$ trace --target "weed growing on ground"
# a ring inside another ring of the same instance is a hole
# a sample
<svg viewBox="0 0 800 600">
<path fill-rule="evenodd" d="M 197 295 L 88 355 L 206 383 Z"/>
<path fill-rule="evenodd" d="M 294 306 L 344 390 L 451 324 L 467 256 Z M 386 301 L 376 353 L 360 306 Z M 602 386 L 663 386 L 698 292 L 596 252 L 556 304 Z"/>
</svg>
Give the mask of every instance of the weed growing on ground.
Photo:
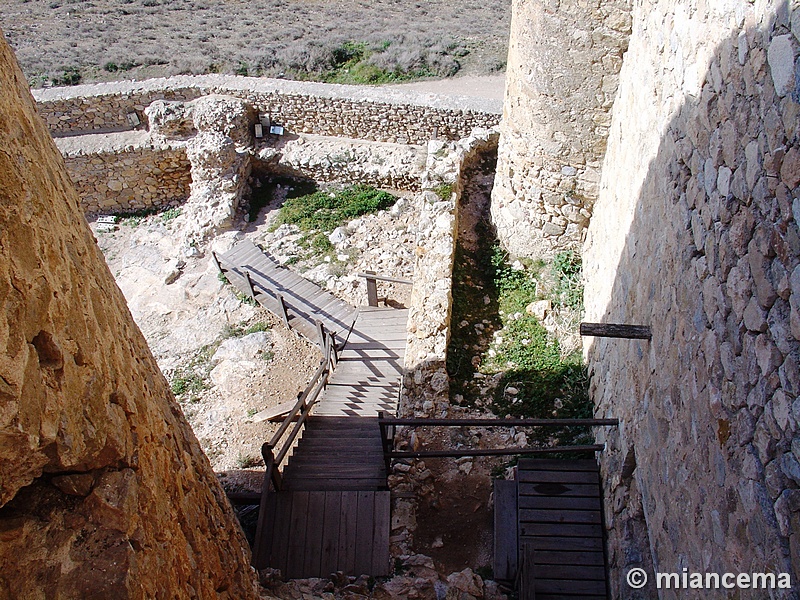
<svg viewBox="0 0 800 600">
<path fill-rule="evenodd" d="M 170 385 L 172 392 L 183 400 L 195 402 L 199 399 L 198 394 L 208 388 L 208 378 L 211 368 L 211 360 L 216 350 L 219 346 L 220 340 L 211 344 L 204 345 L 195 352 L 186 363 L 177 368 L 173 373 L 170 379 Z"/>
<path fill-rule="evenodd" d="M 240 452 L 236 459 L 236 464 L 237 468 L 242 469 L 247 469 L 256 467 L 262 464 L 262 459 L 254 457 Z"/>
<path fill-rule="evenodd" d="M 453 191 L 453 188 L 452 184 L 443 184 L 432 190 L 436 195 L 444 201 L 447 201 L 451 199 Z"/>
<path fill-rule="evenodd" d="M 295 198 L 287 199 L 281 208 L 276 220 L 276 226 L 282 224 L 294 224 L 304 230 L 329 231 L 359 216 L 387 208 L 395 202 L 396 198 L 388 193 L 366 185 L 355 185 L 333 192 L 319 191 Z"/>
<path fill-rule="evenodd" d="M 160 218 L 161 218 L 161 222 L 165 224 L 176 218 L 180 215 L 182 211 L 178 206 L 174 208 L 170 208 L 161 213 Z"/>
<path fill-rule="evenodd" d="M 511 263 L 506 253 L 498 246 L 491 247 L 484 241 L 481 249 L 471 254 L 457 246 L 453 293 L 453 333 L 448 351 L 448 371 L 451 376 L 451 394 L 460 398 L 464 404 L 473 405 L 479 400 L 490 407 L 497 415 L 533 418 L 591 418 L 592 407 L 588 392 L 588 377 L 579 350 L 564 355 L 559 342 L 526 307 L 538 300 L 550 300 L 553 305 L 579 310 L 581 305 L 580 257 L 573 253 L 561 253 L 549 265 L 543 262 Z M 542 428 L 529 434 L 529 441 L 535 444 L 568 445 L 587 443 L 592 439 L 587 428 Z"/>
<path fill-rule="evenodd" d="M 246 336 L 255 333 L 269 331 L 271 328 L 269 324 L 260 321 L 248 326 L 241 324 L 232 325 L 228 323 L 223 329 L 221 335 L 221 339 L 226 339 Z"/>
</svg>

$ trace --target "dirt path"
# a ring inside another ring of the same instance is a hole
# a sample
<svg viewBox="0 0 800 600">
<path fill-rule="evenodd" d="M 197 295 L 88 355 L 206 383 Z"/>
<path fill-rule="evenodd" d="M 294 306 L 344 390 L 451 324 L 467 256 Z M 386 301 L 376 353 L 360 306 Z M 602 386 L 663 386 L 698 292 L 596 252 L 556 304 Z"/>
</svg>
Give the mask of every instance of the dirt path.
<svg viewBox="0 0 800 600">
<path fill-rule="evenodd" d="M 439 80 L 429 80 L 389 86 L 395 88 L 419 92 L 424 92 L 452 96 L 463 96 L 502 100 L 504 96 L 505 84 L 505 73 L 500 75 L 478 76 L 465 76 Z"/>
</svg>

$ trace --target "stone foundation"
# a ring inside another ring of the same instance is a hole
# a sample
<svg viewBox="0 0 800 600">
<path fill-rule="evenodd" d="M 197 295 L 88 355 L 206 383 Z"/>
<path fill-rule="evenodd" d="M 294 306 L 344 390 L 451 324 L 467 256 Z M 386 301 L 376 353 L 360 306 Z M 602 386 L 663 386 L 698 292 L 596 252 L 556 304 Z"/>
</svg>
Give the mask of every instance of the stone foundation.
<svg viewBox="0 0 800 600">
<path fill-rule="evenodd" d="M 176 206 L 187 199 L 191 182 L 190 167 L 183 144 L 154 144 L 149 137 L 138 134 L 123 133 L 118 134 L 86 136 L 58 139 L 57 144 L 64 157 L 67 169 L 81 200 L 81 207 L 87 215 L 112 212 L 120 213 Z"/>
</svg>

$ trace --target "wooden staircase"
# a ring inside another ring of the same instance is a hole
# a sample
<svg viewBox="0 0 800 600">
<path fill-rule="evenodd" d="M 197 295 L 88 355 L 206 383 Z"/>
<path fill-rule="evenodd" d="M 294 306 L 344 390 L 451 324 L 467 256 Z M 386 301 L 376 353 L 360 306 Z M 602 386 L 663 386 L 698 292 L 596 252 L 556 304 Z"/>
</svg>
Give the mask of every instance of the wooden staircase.
<svg viewBox="0 0 800 600">
<path fill-rule="evenodd" d="M 516 584 L 520 600 L 602 600 L 608 599 L 603 533 L 601 490 L 598 464 L 593 460 L 526 459 L 519 460 L 516 481 L 496 480 L 494 488 L 495 506 L 495 546 L 494 573 L 498 580 Z"/>
<path fill-rule="evenodd" d="M 350 575 L 389 576 L 390 499 L 378 412 L 395 413 L 405 350 L 408 310 L 372 307 L 354 308 L 296 274 L 284 268 L 251 242 L 243 241 L 221 256 L 213 256 L 218 266 L 232 284 L 280 317 L 285 324 L 313 341 L 318 341 L 325 357 L 305 392 L 301 395 L 272 440 L 263 448 L 267 472 L 262 490 L 253 559 L 255 568 L 276 567 L 287 578 L 326 577 L 337 571 Z M 281 473 L 280 464 L 286 456 L 288 461 Z"/>
<path fill-rule="evenodd" d="M 377 418 L 312 416 L 308 418 L 305 430 L 283 472 L 283 490 L 324 491 L 333 490 L 344 491 L 375 491 L 387 489 L 385 464 Z"/>
</svg>

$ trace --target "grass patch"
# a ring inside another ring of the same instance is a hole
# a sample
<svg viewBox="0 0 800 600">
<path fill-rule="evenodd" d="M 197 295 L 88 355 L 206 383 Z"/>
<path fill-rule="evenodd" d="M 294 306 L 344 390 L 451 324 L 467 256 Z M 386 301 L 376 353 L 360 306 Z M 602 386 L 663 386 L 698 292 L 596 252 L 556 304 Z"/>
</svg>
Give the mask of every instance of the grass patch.
<svg viewBox="0 0 800 600">
<path fill-rule="evenodd" d="M 173 207 L 175 208 L 170 208 L 162 212 L 160 215 L 161 222 L 165 224 L 176 218 L 181 214 L 182 210 L 178 207 Z"/>
<path fill-rule="evenodd" d="M 281 208 L 275 224 L 294 224 L 304 230 L 314 230 L 329 231 L 359 216 L 388 208 L 396 201 L 395 197 L 388 193 L 367 185 L 355 185 L 333 192 L 320 191 L 294 198 L 287 199 Z M 325 245 L 320 240 L 318 244 Z"/>
<path fill-rule="evenodd" d="M 200 393 L 208 388 L 208 378 L 211 368 L 211 360 L 220 342 L 219 340 L 211 344 L 204 345 L 193 354 L 186 363 L 177 368 L 170 378 L 170 387 L 174 395 L 182 400 L 197 401 Z"/>
<path fill-rule="evenodd" d="M 580 257 L 574 253 L 561 253 L 549 264 L 528 261 L 525 265 L 510 263 L 507 255 L 483 232 L 480 236 L 483 245 L 477 252 L 467 252 L 457 245 L 453 289 L 453 326 L 447 366 L 451 379 L 451 395 L 469 407 L 481 402 L 499 416 L 510 415 L 523 418 L 591 418 L 593 410 L 588 392 L 588 376 L 579 350 L 564 356 L 559 342 L 527 308 L 532 302 L 549 299 L 553 306 L 579 311 L 582 306 L 581 270 Z M 529 443 L 536 445 L 568 445 L 592 443 L 589 428 L 565 427 L 532 430 L 528 433 Z M 487 398 L 485 389 L 491 389 Z"/>
<path fill-rule="evenodd" d="M 221 336 L 222 339 L 227 339 L 237 337 L 244 337 L 244 336 L 259 332 L 265 332 L 271 329 L 270 325 L 260 321 L 245 327 L 243 324 L 232 325 L 228 324 L 223 328 Z"/>
<path fill-rule="evenodd" d="M 453 184 L 443 184 L 432 190 L 441 200 L 446 201 L 450 200 L 452 196 L 453 190 Z"/>
</svg>

